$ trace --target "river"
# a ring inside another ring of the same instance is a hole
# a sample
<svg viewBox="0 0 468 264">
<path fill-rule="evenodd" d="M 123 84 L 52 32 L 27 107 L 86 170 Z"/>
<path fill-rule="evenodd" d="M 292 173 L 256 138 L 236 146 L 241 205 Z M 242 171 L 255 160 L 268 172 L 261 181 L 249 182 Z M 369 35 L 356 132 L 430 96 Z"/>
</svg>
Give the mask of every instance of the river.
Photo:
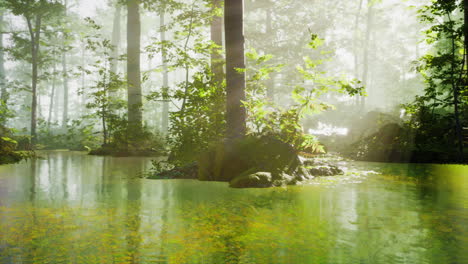
<svg viewBox="0 0 468 264">
<path fill-rule="evenodd" d="M 42 158 L 11 165 L 0 166 L 0 263 L 325 263 L 360 263 L 364 264 L 393 263 L 468 263 L 468 167 L 459 165 L 430 165 L 350 162 L 344 165 L 349 167 L 348 173 L 342 176 L 316 179 L 305 185 L 282 188 L 258 189 L 232 189 L 225 183 L 184 180 L 141 180 L 140 175 L 151 168 L 151 158 L 123 158 L 88 156 L 82 152 L 41 152 Z"/>
</svg>

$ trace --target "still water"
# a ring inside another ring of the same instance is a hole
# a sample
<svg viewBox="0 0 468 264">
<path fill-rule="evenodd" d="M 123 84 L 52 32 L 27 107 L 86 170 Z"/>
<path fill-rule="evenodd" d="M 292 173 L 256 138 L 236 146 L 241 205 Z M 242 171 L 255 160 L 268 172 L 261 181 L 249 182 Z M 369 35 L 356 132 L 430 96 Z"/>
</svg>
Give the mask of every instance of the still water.
<svg viewBox="0 0 468 264">
<path fill-rule="evenodd" d="M 306 185 L 283 188 L 261 189 L 230 189 L 226 183 L 202 182 L 187 180 L 146 180 L 138 177 L 151 167 L 151 160 L 146 158 L 121 158 L 89 156 L 78 152 L 44 152 L 43 158 L 18 164 L 0 166 L 0 263 L 324 263 L 468 263 L 468 167 L 455 165 L 421 165 L 366 163 L 348 163 L 349 172 L 343 176 L 313 180 Z M 357 173 L 352 170 L 367 171 Z"/>
</svg>

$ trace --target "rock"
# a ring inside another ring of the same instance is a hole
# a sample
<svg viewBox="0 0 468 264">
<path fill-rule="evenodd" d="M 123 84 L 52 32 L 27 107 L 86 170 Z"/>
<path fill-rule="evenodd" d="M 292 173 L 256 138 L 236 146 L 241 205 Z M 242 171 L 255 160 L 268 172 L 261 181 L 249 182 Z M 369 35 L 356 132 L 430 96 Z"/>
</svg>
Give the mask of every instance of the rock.
<svg viewBox="0 0 468 264">
<path fill-rule="evenodd" d="M 314 176 L 331 176 L 344 174 L 344 171 L 337 167 L 338 166 L 330 165 L 326 165 L 322 166 L 317 166 L 310 169 L 309 170 L 310 174 Z"/>
<path fill-rule="evenodd" d="M 244 174 L 236 177 L 232 180 L 230 182 L 230 187 L 237 188 L 264 188 L 273 187 L 273 177 L 271 173 L 267 172 L 256 172 L 258 173 L 248 174 Z"/>
<path fill-rule="evenodd" d="M 200 180 L 207 181 L 226 181 L 228 182 L 237 177 L 249 173 L 250 174 L 261 171 L 274 172 L 284 172 L 293 175 L 295 175 L 302 163 L 295 149 L 289 144 L 283 142 L 272 136 L 247 136 L 239 140 L 224 140 L 211 146 L 207 152 L 199 156 L 198 161 L 199 167 L 198 176 Z"/>
<path fill-rule="evenodd" d="M 181 167 L 177 167 L 173 169 L 161 172 L 155 175 L 151 175 L 148 179 L 197 179 L 197 175 L 198 167 L 196 163 L 194 163 Z"/>
</svg>

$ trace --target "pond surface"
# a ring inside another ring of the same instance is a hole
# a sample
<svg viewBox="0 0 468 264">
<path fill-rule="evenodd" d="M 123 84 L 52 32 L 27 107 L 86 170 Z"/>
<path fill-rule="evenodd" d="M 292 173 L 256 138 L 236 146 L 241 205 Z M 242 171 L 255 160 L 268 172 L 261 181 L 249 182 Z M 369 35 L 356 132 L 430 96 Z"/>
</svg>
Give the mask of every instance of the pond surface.
<svg viewBox="0 0 468 264">
<path fill-rule="evenodd" d="M 78 152 L 45 152 L 42 159 L 11 165 L 0 166 L 0 263 L 324 263 L 438 263 L 468 263 L 468 167 L 455 165 L 422 165 L 367 163 L 348 163 L 347 167 L 379 173 L 348 173 L 343 176 L 313 180 L 306 185 L 283 188 L 261 189 L 230 189 L 226 183 L 202 182 L 187 180 L 145 180 L 137 177 L 151 166 L 151 160 L 146 158 L 120 158 L 88 156 Z"/>
</svg>

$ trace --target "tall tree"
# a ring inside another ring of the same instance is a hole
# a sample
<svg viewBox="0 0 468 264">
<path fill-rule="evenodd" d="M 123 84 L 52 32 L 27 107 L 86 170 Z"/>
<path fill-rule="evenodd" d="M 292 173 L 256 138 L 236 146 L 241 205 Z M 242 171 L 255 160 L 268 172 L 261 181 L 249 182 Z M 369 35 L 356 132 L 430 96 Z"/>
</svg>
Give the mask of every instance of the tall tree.
<svg viewBox="0 0 468 264">
<path fill-rule="evenodd" d="M 111 42 L 113 48 L 111 56 L 112 58 L 111 62 L 110 71 L 115 74 L 117 73 L 117 69 L 119 52 L 121 39 L 121 7 L 120 3 L 116 2 L 115 4 L 114 2 L 115 7 L 113 25 L 112 35 Z"/>
<path fill-rule="evenodd" d="M 272 8 L 268 7 L 266 9 L 265 7 L 266 16 L 265 20 L 266 26 L 265 32 L 267 36 L 274 36 L 275 32 L 273 29 L 272 12 Z M 275 84 L 274 79 L 272 74 L 270 74 L 270 78 L 266 81 L 266 95 L 268 99 L 274 101 L 275 91 Z M 267 4 L 270 4 L 269 0 Z"/>
<path fill-rule="evenodd" d="M 69 36 L 64 27 L 62 34 L 62 43 L 63 47 L 62 60 L 62 71 L 63 93 L 63 100 L 62 123 L 62 127 L 64 130 L 67 126 L 69 117 L 69 88 L 68 71 L 67 58 L 68 42 Z M 68 0 L 63 0 L 65 20 L 66 19 L 67 19 Z"/>
<path fill-rule="evenodd" d="M 365 37 L 364 43 L 363 60 L 363 68 L 362 77 L 363 85 L 368 91 L 369 89 L 369 55 L 370 51 L 369 47 L 371 39 L 371 34 L 373 23 L 373 18 L 374 10 L 373 5 L 374 5 L 373 1 L 369 0 L 368 0 L 367 7 L 367 19 Z M 363 107 L 365 106 L 365 97 L 360 97 L 360 106 Z"/>
<path fill-rule="evenodd" d="M 10 10 L 14 15 L 21 16 L 26 20 L 27 27 L 29 35 L 30 45 L 31 77 L 31 115 L 30 122 L 31 120 L 30 131 L 32 144 L 35 144 L 37 140 L 37 134 L 36 130 L 37 126 L 37 98 L 38 76 L 38 69 L 40 61 L 39 58 L 41 43 L 41 29 L 43 26 L 43 21 L 50 18 L 63 10 L 63 6 L 59 1 L 36 0 L 5 0 L 0 4 Z"/>
<path fill-rule="evenodd" d="M 52 116 L 56 94 L 56 64 L 54 60 L 52 68 L 52 81 L 51 88 L 49 105 L 48 120 L 47 124 L 49 131 L 52 121 Z"/>
<path fill-rule="evenodd" d="M 214 81 L 219 84 L 223 82 L 224 76 L 224 69 L 223 57 L 221 53 L 222 51 L 222 37 L 223 37 L 222 33 L 223 21 L 222 16 L 218 15 L 218 10 L 221 8 L 222 2 L 221 0 L 212 0 L 212 7 L 213 17 L 211 23 L 211 41 L 216 45 L 213 49 L 211 53 L 211 70 L 214 76 Z"/>
<path fill-rule="evenodd" d="M 68 122 L 69 104 L 69 90 L 68 77 L 67 56 L 66 52 L 62 52 L 62 71 L 63 91 L 63 102 L 62 123 L 62 128 L 66 128 Z"/>
<path fill-rule="evenodd" d="M 243 0 L 225 0 L 225 32 L 226 54 L 226 78 L 227 106 L 226 111 L 227 133 L 227 137 L 232 139 L 245 136 L 246 132 L 246 111 L 242 102 L 246 100 L 245 91 L 245 66 L 244 43 L 245 41 L 243 31 Z"/>
<path fill-rule="evenodd" d="M 358 79 L 360 78 L 360 74 L 359 55 L 360 46 L 359 43 L 359 27 L 363 0 L 358 0 L 358 9 L 355 16 L 354 28 L 353 45 L 354 68 L 354 77 Z M 358 104 L 361 98 L 360 97 L 356 97 L 356 101 Z"/>
<path fill-rule="evenodd" d="M 4 55 L 3 34 L 0 34 L 0 101 L 6 104 L 7 104 L 7 101 L 8 97 L 6 83 L 5 74 L 4 61 L 5 63 L 4 56 Z M 3 29 L 4 17 L 3 11 L 0 11 L 0 30 L 2 30 Z"/>
<path fill-rule="evenodd" d="M 128 95 L 128 119 L 129 127 L 131 127 L 133 132 L 140 132 L 142 129 L 142 95 L 141 86 L 140 63 L 140 53 L 141 31 L 141 25 L 139 7 L 140 0 L 127 0 L 127 8 L 128 12 L 127 21 L 127 65 L 128 85 L 127 89 Z"/>
<path fill-rule="evenodd" d="M 161 129 L 162 133 L 166 134 L 168 130 L 169 124 L 169 101 L 164 98 L 162 108 Z M 169 74 L 167 62 L 167 57 L 166 50 L 162 48 L 161 52 L 163 71 L 162 73 L 163 77 L 163 83 L 162 85 L 163 89 L 168 89 L 169 84 L 169 80 L 168 76 Z M 164 5 L 161 9 L 160 18 L 160 35 L 161 41 L 163 44 L 166 40 L 166 32 L 165 13 L 165 9 Z"/>
</svg>

